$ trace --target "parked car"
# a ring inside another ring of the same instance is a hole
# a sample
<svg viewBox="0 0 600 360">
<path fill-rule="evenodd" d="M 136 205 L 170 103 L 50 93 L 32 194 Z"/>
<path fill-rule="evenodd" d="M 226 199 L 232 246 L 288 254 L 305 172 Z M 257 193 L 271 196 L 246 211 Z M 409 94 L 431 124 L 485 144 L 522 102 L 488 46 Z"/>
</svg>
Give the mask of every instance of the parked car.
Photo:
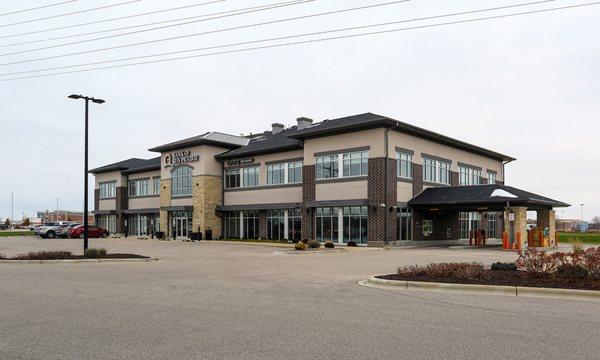
<svg viewBox="0 0 600 360">
<path fill-rule="evenodd" d="M 51 239 L 57 237 L 62 230 L 63 227 L 69 226 L 73 222 L 65 221 L 60 221 L 56 222 L 50 222 L 46 223 L 39 227 L 35 231 L 35 235 L 39 235 L 43 238 L 49 238 Z"/>
<path fill-rule="evenodd" d="M 108 230 L 100 227 L 94 226 L 88 226 L 88 237 L 92 238 L 96 237 L 100 237 L 104 238 L 108 236 L 109 234 Z M 84 229 L 83 225 L 79 225 L 69 229 L 68 236 L 71 238 L 84 238 Z"/>
<path fill-rule="evenodd" d="M 57 235 L 58 237 L 67 238 L 69 237 L 69 230 L 73 228 L 74 227 L 82 225 L 77 223 L 76 223 L 72 223 L 66 226 L 61 226 L 57 231 Z"/>
</svg>

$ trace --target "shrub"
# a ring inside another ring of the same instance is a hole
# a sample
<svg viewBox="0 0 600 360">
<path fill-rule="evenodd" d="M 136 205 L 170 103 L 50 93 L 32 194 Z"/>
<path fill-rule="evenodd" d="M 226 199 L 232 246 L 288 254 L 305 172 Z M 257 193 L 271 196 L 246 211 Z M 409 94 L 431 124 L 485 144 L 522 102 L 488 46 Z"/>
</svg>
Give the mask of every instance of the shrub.
<svg viewBox="0 0 600 360">
<path fill-rule="evenodd" d="M 310 240 L 307 245 L 309 249 L 317 249 L 321 247 L 320 243 L 315 240 Z"/>
<path fill-rule="evenodd" d="M 357 243 L 354 241 L 349 241 L 347 244 L 348 247 L 357 247 Z"/>
<path fill-rule="evenodd" d="M 90 258 L 100 258 L 106 256 L 107 252 L 107 250 L 103 248 L 89 248 L 84 252 L 85 257 Z"/>
<path fill-rule="evenodd" d="M 575 237 L 575 239 L 571 244 L 573 253 L 581 253 L 584 251 L 582 242 L 579 239 L 579 237 Z"/>
<path fill-rule="evenodd" d="M 590 248 L 585 251 L 581 253 L 581 257 L 580 262 L 582 266 L 586 269 L 590 276 L 595 278 L 600 279 L 600 248 Z"/>
<path fill-rule="evenodd" d="M 2 253 L 0 253 L 0 259 L 6 259 L 6 256 Z"/>
<path fill-rule="evenodd" d="M 562 264 L 557 267 L 556 272 L 558 276 L 572 278 L 586 278 L 589 274 L 587 270 L 584 266 L 580 265 L 566 264 Z"/>
<path fill-rule="evenodd" d="M 517 267 L 515 263 L 504 263 L 498 262 L 491 265 L 491 270 L 495 270 L 512 271 L 516 271 L 517 269 Z"/>
<path fill-rule="evenodd" d="M 40 251 L 36 252 L 31 252 L 18 255 L 12 259 L 19 260 L 49 260 L 64 259 L 70 257 L 72 254 L 68 251 Z"/>
<path fill-rule="evenodd" d="M 301 241 L 295 244 L 295 249 L 298 250 L 305 250 L 306 248 L 306 244 L 303 242 Z"/>
<path fill-rule="evenodd" d="M 329 241 L 325 243 L 324 246 L 325 248 L 330 249 L 335 248 L 335 245 L 331 242 Z"/>
<path fill-rule="evenodd" d="M 520 252 L 518 260 L 515 262 L 518 268 L 536 276 L 546 276 L 556 271 L 559 264 L 559 258 L 554 255 L 548 255 L 545 251 L 541 251 L 536 249 L 531 248 L 524 251 Z"/>
<path fill-rule="evenodd" d="M 399 276 L 419 276 L 426 275 L 439 278 L 470 278 L 468 279 L 476 278 L 481 279 L 487 277 L 486 268 L 482 263 L 436 263 L 423 266 L 411 266 L 398 268 L 397 272 Z"/>
</svg>

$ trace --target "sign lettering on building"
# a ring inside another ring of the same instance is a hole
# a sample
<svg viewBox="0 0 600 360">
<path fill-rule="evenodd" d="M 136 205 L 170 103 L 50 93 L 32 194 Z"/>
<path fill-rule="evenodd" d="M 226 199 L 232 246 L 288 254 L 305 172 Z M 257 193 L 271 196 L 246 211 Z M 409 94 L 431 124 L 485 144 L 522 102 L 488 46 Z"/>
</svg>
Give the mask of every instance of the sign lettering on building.
<svg viewBox="0 0 600 360">
<path fill-rule="evenodd" d="M 164 157 L 165 166 L 172 166 L 180 164 L 189 163 L 199 161 L 199 154 L 195 154 L 188 150 L 184 150 L 168 154 Z"/>
<path fill-rule="evenodd" d="M 245 159 L 240 159 L 227 161 L 227 165 L 230 166 L 238 165 L 249 164 L 254 162 L 254 158 L 243 158 Z"/>
</svg>

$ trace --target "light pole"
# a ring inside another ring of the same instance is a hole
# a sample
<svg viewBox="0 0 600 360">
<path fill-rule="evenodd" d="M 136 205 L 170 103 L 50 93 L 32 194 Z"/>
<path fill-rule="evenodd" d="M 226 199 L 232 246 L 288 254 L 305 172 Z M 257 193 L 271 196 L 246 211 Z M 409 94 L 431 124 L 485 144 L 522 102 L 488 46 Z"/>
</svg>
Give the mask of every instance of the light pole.
<svg viewBox="0 0 600 360">
<path fill-rule="evenodd" d="M 13 227 L 14 219 L 14 192 L 11 192 L 11 222 L 10 220 L 11 226 L 10 225 L 11 229 Z"/>
<path fill-rule="evenodd" d="M 584 221 L 583 219 L 584 209 L 583 210 L 584 205 L 583 202 L 581 205 L 580 203 L 581 215 L 580 231 L 583 232 L 583 225 Z"/>
<path fill-rule="evenodd" d="M 58 220 L 58 216 L 59 210 L 58 212 L 59 206 L 59 197 L 57 197 L 56 200 L 56 212 L 55 217 L 57 222 Z"/>
<path fill-rule="evenodd" d="M 97 104 L 101 104 L 105 102 L 104 100 L 86 96 L 73 94 L 68 96 L 68 98 L 77 100 L 80 99 L 85 99 L 85 125 L 84 156 L 84 217 L 83 221 L 84 231 L 84 254 L 88 247 L 88 118 L 89 100 Z"/>
</svg>

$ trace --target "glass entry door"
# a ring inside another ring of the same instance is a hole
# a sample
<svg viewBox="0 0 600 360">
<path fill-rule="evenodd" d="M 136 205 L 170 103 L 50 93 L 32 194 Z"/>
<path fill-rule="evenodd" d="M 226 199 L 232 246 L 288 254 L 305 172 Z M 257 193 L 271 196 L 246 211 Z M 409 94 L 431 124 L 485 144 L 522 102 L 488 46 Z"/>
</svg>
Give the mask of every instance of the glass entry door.
<svg viewBox="0 0 600 360">
<path fill-rule="evenodd" d="M 174 233 L 176 239 L 185 239 L 189 238 L 188 229 L 188 218 L 176 218 L 175 221 L 175 229 Z"/>
</svg>

